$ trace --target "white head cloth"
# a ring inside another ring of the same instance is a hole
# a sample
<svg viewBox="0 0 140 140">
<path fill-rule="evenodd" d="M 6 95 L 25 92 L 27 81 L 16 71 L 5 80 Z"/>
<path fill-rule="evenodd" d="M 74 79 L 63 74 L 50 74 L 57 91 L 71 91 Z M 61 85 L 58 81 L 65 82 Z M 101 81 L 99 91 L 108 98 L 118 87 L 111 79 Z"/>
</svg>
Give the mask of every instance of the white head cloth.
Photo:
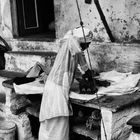
<svg viewBox="0 0 140 140">
<path fill-rule="evenodd" d="M 72 30 L 68 31 L 62 40 L 60 40 L 60 48 L 56 57 L 55 60 L 54 64 L 49 75 L 47 79 L 53 81 L 58 84 L 62 85 L 66 87 L 66 85 L 69 86 L 71 82 L 69 81 L 72 81 L 72 77 L 70 76 L 68 76 L 68 71 L 69 73 L 70 69 L 73 71 L 74 71 L 75 67 L 73 67 L 73 63 L 77 63 L 72 61 L 74 60 L 71 59 L 75 58 L 73 56 L 77 53 L 81 53 L 80 41 L 81 42 L 85 42 L 84 40 L 82 28 L 80 27 L 78 27 Z M 91 41 L 92 36 L 92 32 L 88 29 L 84 27 L 84 31 L 87 42 Z"/>
<path fill-rule="evenodd" d="M 87 29 L 89 28 L 83 27 L 83 30 L 82 27 L 77 27 L 75 28 L 74 29 L 69 31 L 65 34 L 64 39 L 66 38 L 70 38 L 68 37 L 72 36 L 76 38 L 78 42 L 83 42 L 84 43 L 85 42 L 84 35 L 86 39 L 86 42 L 91 42 L 92 41 L 93 33 L 92 34 L 91 30 Z"/>
</svg>

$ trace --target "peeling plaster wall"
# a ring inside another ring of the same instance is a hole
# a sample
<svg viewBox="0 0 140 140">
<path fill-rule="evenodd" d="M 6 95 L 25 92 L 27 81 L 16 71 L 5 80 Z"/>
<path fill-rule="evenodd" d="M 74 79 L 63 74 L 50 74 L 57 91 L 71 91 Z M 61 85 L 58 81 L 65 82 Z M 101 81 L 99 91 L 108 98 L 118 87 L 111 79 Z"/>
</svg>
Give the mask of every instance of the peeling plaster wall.
<svg viewBox="0 0 140 140">
<path fill-rule="evenodd" d="M 76 4 L 76 1 L 74 0 L 68 1 L 70 0 L 61 0 L 61 3 L 57 2 L 59 3 L 60 7 L 59 6 L 61 13 L 60 11 L 59 20 L 57 18 L 57 24 L 56 22 L 57 28 L 57 36 L 58 36 L 62 37 L 68 30 L 73 28 L 77 26 L 79 26 L 80 21 L 79 18 L 78 12 Z M 84 0 L 80 0 L 79 3 L 79 5 L 83 22 L 84 22 L 84 25 L 90 28 L 94 33 L 94 40 L 105 41 L 109 40 L 108 36 L 107 35 L 104 27 L 101 21 L 100 22 L 100 17 L 96 8 L 94 4 L 92 3 L 91 5 L 87 4 L 84 3 Z"/>
<path fill-rule="evenodd" d="M 140 1 L 138 0 L 99 0 L 100 5 L 104 14 L 106 18 L 106 20 L 111 30 L 114 37 L 115 37 L 116 41 L 123 42 L 130 42 L 138 40 L 140 40 Z M 54 0 L 55 21 L 56 33 L 57 38 L 59 38 L 63 36 L 68 30 L 74 28 L 75 26 L 79 26 L 79 19 L 78 12 L 76 4 L 76 0 Z M 85 0 L 78 0 L 80 8 L 82 18 L 85 26 L 87 26 L 93 31 L 94 35 L 93 41 L 108 42 L 110 41 L 109 37 L 104 26 L 102 22 L 98 11 L 93 0 L 91 4 L 87 4 L 86 5 Z M 10 0 L 0 0 L 0 35 L 1 35 L 5 38 L 13 38 L 12 24 L 11 17 Z"/>
<path fill-rule="evenodd" d="M 110 15 L 109 14 L 108 20 L 110 24 L 112 32 L 113 32 L 114 36 L 120 41 L 129 41 L 140 40 L 140 1 L 138 0 L 110 0 L 109 8 L 108 11 Z"/>
<path fill-rule="evenodd" d="M 113 35 L 117 41 L 121 42 L 124 41 L 128 42 L 136 40 L 140 40 L 140 1 L 138 0 L 99 0 L 102 10 L 106 18 L 106 20 L 111 30 Z M 56 8 L 57 6 L 56 10 L 59 6 L 59 18 L 57 18 L 56 27 L 57 25 L 57 36 L 63 37 L 62 36 L 70 29 L 71 29 L 76 26 L 79 26 L 79 20 L 78 13 L 75 0 L 55 0 Z M 85 0 L 79 0 L 79 4 L 84 25 L 88 26 L 94 33 L 94 41 L 110 41 L 105 28 L 102 22 L 96 7 L 93 0 L 91 4 L 85 4 Z"/>
<path fill-rule="evenodd" d="M 109 71 L 111 70 L 115 70 L 119 72 L 131 72 L 136 73 L 140 72 L 140 45 L 138 44 L 127 44 L 121 43 L 123 44 L 113 43 L 104 43 L 96 44 L 91 43 L 89 48 L 89 52 L 92 68 L 93 69 L 99 72 Z M 87 52 L 85 50 L 85 54 L 88 64 L 90 65 L 88 60 L 89 60 Z"/>
<path fill-rule="evenodd" d="M 12 29 L 11 13 L 10 4 L 10 0 L 0 0 L 0 35 L 5 38 L 13 38 Z"/>
</svg>

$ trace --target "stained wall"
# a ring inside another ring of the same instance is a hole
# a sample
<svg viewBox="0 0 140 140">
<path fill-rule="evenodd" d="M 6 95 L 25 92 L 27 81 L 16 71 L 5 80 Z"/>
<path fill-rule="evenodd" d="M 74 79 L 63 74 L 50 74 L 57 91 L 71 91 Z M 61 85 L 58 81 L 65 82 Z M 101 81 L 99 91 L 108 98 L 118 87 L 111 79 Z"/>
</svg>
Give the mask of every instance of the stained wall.
<svg viewBox="0 0 140 140">
<path fill-rule="evenodd" d="M 140 1 L 138 0 L 98 0 L 106 20 L 111 31 L 113 36 L 117 42 L 130 42 L 138 40 L 140 40 Z M 56 19 L 57 35 L 59 36 L 63 36 L 63 35 L 67 30 L 79 25 L 79 21 L 78 12 L 76 5 L 76 0 L 55 0 L 56 11 L 56 15 L 59 15 Z M 100 17 L 99 13 L 95 4 L 94 1 L 98 1 L 96 0 L 92 0 L 91 4 L 87 4 L 86 5 L 85 0 L 79 0 L 79 4 L 81 15 L 83 21 L 85 26 L 87 26 L 93 31 L 94 35 L 94 41 L 110 41 L 110 39 L 103 24 L 103 22 Z"/>
<path fill-rule="evenodd" d="M 140 1 L 138 0 L 98 0 L 102 11 L 104 15 L 110 29 L 113 36 L 117 42 L 130 42 L 139 41 L 140 39 Z M 79 17 L 77 8 L 76 4 L 76 0 L 54 0 L 55 23 L 56 33 L 57 39 L 63 36 L 68 30 L 74 28 L 75 26 L 79 26 Z M 78 0 L 81 16 L 85 26 L 87 26 L 92 30 L 94 34 L 94 38 L 93 41 L 105 42 L 109 42 L 110 40 L 108 34 L 95 4 L 95 1 L 97 2 L 97 0 L 92 0 L 91 4 L 87 4 L 86 5 L 85 0 Z M 13 38 L 13 32 L 12 17 L 14 21 L 17 17 L 13 17 L 13 11 L 11 11 L 11 6 L 14 1 L 15 0 L 0 0 L 0 35 L 1 35 L 6 38 Z"/>
</svg>

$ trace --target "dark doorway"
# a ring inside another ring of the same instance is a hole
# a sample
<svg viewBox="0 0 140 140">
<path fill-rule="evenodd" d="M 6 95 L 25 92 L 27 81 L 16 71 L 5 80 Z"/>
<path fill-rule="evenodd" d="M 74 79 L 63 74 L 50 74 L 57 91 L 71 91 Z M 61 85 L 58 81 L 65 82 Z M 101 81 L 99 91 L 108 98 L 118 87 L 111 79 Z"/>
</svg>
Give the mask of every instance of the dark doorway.
<svg viewBox="0 0 140 140">
<path fill-rule="evenodd" d="M 40 37 L 46 36 L 50 37 L 55 38 L 55 33 L 54 20 L 55 22 L 54 15 L 54 5 L 53 0 L 16 0 L 17 10 L 18 29 L 19 37 L 35 36 Z"/>
</svg>

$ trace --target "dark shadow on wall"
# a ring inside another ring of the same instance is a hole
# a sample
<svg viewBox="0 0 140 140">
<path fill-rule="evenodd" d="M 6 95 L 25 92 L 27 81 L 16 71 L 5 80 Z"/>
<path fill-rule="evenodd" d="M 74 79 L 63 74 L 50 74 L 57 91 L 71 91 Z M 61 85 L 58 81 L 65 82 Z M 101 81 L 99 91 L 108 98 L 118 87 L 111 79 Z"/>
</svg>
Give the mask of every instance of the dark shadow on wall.
<svg viewBox="0 0 140 140">
<path fill-rule="evenodd" d="M 0 70 L 5 69 L 5 64 L 4 51 L 3 53 L 0 49 Z"/>
<path fill-rule="evenodd" d="M 5 60 L 4 53 L 11 50 L 11 49 L 6 41 L 0 36 L 0 42 L 4 43 L 2 44 L 4 45 L 0 44 L 0 70 L 5 69 Z"/>
</svg>

